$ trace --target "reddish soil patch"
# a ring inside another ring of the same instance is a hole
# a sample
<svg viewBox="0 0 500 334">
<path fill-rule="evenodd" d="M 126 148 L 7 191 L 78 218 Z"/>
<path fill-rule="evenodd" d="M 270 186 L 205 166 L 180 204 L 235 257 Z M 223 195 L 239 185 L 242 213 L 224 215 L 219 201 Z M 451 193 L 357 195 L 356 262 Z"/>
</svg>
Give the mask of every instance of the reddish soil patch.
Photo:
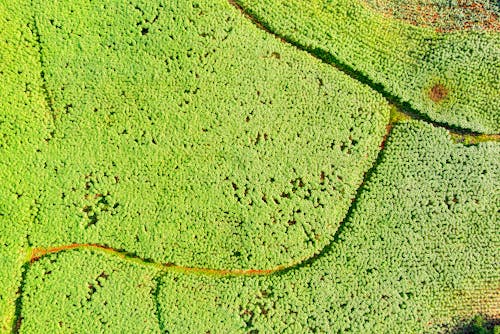
<svg viewBox="0 0 500 334">
<path fill-rule="evenodd" d="M 447 97 L 448 93 L 448 91 L 446 87 L 441 84 L 437 84 L 433 86 L 429 92 L 429 98 L 433 101 L 437 103 L 440 102 Z"/>
<path fill-rule="evenodd" d="M 181 266 L 170 263 L 159 264 L 165 269 L 174 269 L 185 272 L 190 272 L 220 276 L 250 276 L 269 275 L 273 273 L 290 267 L 292 265 L 282 265 L 269 269 L 220 269 L 200 268 Z M 36 248 L 31 251 L 30 262 L 31 264 L 39 260 L 46 255 L 74 249 L 98 249 L 113 253 L 119 256 L 134 258 L 145 263 L 152 263 L 148 260 L 122 250 L 118 250 L 107 246 L 96 244 L 71 244 L 48 248 Z"/>
<path fill-rule="evenodd" d="M 31 255 L 30 259 L 30 263 L 34 263 L 44 256 L 48 254 L 58 253 L 62 251 L 80 248 L 97 248 L 106 250 L 111 251 L 115 251 L 112 248 L 95 244 L 71 244 L 69 245 L 65 245 L 56 247 L 48 248 L 37 248 L 33 249 Z"/>
<path fill-rule="evenodd" d="M 488 5 L 487 1 L 483 0 L 472 1 L 468 0 L 459 0 L 455 3 L 446 4 L 442 1 L 434 0 L 421 1 L 411 0 L 404 2 L 397 0 L 362 0 L 362 2 L 367 4 L 372 9 L 377 11 L 388 17 L 402 20 L 417 26 L 433 27 L 437 32 L 448 32 L 460 30 L 483 30 L 500 32 L 500 22 L 498 12 L 494 7 Z"/>
<path fill-rule="evenodd" d="M 379 146 L 380 148 L 380 150 L 382 150 L 384 149 L 388 138 L 393 128 L 393 124 L 388 124 L 386 127 L 386 132 L 382 140 L 382 141 Z"/>
</svg>

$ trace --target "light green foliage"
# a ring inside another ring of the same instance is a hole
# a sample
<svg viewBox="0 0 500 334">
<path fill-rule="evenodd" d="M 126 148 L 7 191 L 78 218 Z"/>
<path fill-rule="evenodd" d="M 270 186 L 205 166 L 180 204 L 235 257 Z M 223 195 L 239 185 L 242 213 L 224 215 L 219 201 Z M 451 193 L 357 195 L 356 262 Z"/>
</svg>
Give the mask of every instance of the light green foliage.
<svg viewBox="0 0 500 334">
<path fill-rule="evenodd" d="M 34 245 L 44 247 L 75 242 L 104 244 L 162 262 L 173 262 L 181 265 L 217 268 L 268 268 L 297 261 L 318 251 L 329 242 L 346 213 L 365 172 L 375 160 L 389 115 L 389 108 L 381 96 L 333 68 L 259 30 L 224 0 L 213 1 L 149 2 L 93 1 L 35 2 L 36 24 L 40 32 L 42 61 L 55 119 L 55 131 L 49 142 L 40 148 L 45 159 L 45 175 L 38 214 L 30 232 Z"/>
<path fill-rule="evenodd" d="M 324 58 L 331 58 L 367 76 L 367 81 L 382 85 L 384 90 L 434 120 L 485 133 L 500 133 L 500 81 L 498 73 L 500 66 L 500 34 L 492 32 L 459 31 L 454 33 L 440 34 L 429 28 L 416 27 L 404 22 L 386 17 L 370 9 L 359 1 L 347 0 L 237 0 L 241 5 L 261 22 L 282 37 Z"/>
<path fill-rule="evenodd" d="M 169 274 L 162 277 L 159 296 L 161 315 L 164 330 L 172 333 L 193 332 L 230 333 L 258 331 L 266 333 L 343 332 L 366 333 L 405 333 L 440 332 L 439 324 L 450 323 L 457 310 L 467 303 L 477 303 L 478 299 L 468 300 L 456 298 L 454 292 L 487 286 L 487 282 L 497 282 L 500 274 L 496 261 L 499 257 L 499 236 L 496 231 L 500 196 L 498 192 L 500 176 L 499 145 L 495 142 L 466 147 L 452 143 L 445 131 L 421 123 L 411 122 L 396 126 L 380 163 L 365 186 L 352 214 L 339 234 L 338 240 L 312 263 L 269 277 L 216 279 L 212 278 Z M 486 310 L 499 301 L 492 300 L 490 305 L 482 305 Z"/>
<path fill-rule="evenodd" d="M 258 293 L 262 280 L 257 278 L 212 278 L 200 276 L 182 275 L 169 273 L 163 275 L 159 281 L 157 298 L 160 326 L 163 332 L 178 333 L 207 333 L 234 333 L 247 332 L 252 329 L 247 322 L 251 315 L 250 310 L 244 309 L 244 301 Z"/>
<path fill-rule="evenodd" d="M 36 211 L 38 188 L 43 185 L 39 177 L 41 168 L 40 155 L 36 150 L 45 143 L 44 139 L 49 133 L 50 120 L 41 86 L 39 55 L 36 38 L 30 29 L 32 17 L 31 8 L 25 4 L 14 4 L 10 1 L 0 1 L 0 332 L 11 330 L 14 313 L 14 302 L 21 277 L 21 268 L 26 256 L 23 249 L 29 241 L 27 230 Z"/>
<path fill-rule="evenodd" d="M 148 267 L 126 262 L 116 257 L 86 250 L 78 250 L 59 253 L 45 257 L 31 266 L 24 285 L 22 323 L 19 333 L 159 333 L 159 328 L 152 296 L 155 286 L 153 279 L 156 272 Z"/>
<path fill-rule="evenodd" d="M 373 166 L 391 109 L 377 92 L 257 28 L 225 0 L 181 1 L 41 1 L 22 4 L 0 1 L 0 332 L 11 332 L 15 315 L 21 321 L 20 333 L 92 332 L 128 333 L 155 332 L 173 333 L 310 332 L 409 333 L 440 330 L 439 324 L 452 322 L 454 315 L 476 310 L 473 297 L 494 286 L 500 275 L 494 260 L 500 258 L 498 226 L 500 199 L 499 143 L 483 143 L 473 146 L 454 145 L 444 130 L 410 120 L 395 127 L 377 165 L 354 204 L 350 203 L 366 171 Z M 484 131 L 498 131 L 498 77 L 498 34 L 461 34 L 442 35 L 380 17 L 352 2 L 336 1 L 289 2 L 263 1 L 258 4 L 243 0 L 261 18 L 281 18 L 267 23 L 291 40 L 320 52 L 327 51 L 436 120 Z M 314 259 L 267 277 L 219 277 L 176 267 L 159 272 L 162 262 L 202 268 L 269 268 L 296 262 L 320 252 Z M 152 265 L 108 251 L 68 250 L 48 255 L 29 265 L 29 248 L 52 247 L 74 243 L 97 243 L 124 250 L 156 262 Z M 450 95 L 438 104 L 423 99 L 436 82 L 450 88 Z M 346 223 L 336 231 L 352 204 Z"/>
</svg>

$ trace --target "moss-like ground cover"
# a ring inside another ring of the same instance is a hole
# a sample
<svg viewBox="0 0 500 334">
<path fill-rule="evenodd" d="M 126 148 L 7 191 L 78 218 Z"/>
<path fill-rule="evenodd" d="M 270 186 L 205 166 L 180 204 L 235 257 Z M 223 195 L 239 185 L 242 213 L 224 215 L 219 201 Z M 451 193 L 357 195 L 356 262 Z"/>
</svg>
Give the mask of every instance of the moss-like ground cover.
<svg viewBox="0 0 500 334">
<path fill-rule="evenodd" d="M 277 2 L 256 5 L 246 1 L 153 1 L 68 1 L 61 3 L 38 0 L 20 5 L 0 0 L 0 178 L 0 324 L 2 332 L 38 333 L 43 332 L 182 332 L 439 332 L 481 312 L 488 320 L 498 318 L 498 232 L 499 180 L 498 135 L 487 135 L 498 130 L 498 106 L 493 93 L 499 84 L 493 73 L 498 49 L 496 33 L 479 34 L 478 45 L 467 44 L 473 34 L 440 35 L 447 44 L 438 46 L 442 53 L 456 51 L 456 59 L 467 59 L 467 65 L 481 69 L 466 78 L 480 84 L 485 94 L 471 99 L 464 90 L 449 100 L 448 87 L 442 80 L 429 89 L 427 97 L 440 107 L 441 117 L 416 100 L 408 99 L 405 83 L 389 63 L 365 65 L 336 59 L 321 38 L 302 44 L 309 28 L 295 29 L 293 37 L 281 30 L 276 8 L 286 9 L 289 22 L 295 20 L 294 1 L 283 7 Z M 337 31 L 338 18 L 326 5 L 319 21 L 306 18 L 313 3 L 305 5 L 299 24 L 312 24 L 317 34 Z M 459 80 L 463 73 L 448 70 L 449 60 L 423 57 L 419 67 Z M 381 18 L 354 1 L 338 7 L 338 12 L 351 7 L 350 17 L 367 15 L 366 27 Z M 387 24 L 415 34 L 405 47 L 434 32 L 385 18 Z M 396 91 L 378 85 L 370 66 L 380 66 Z M 407 119 L 421 117 L 437 126 L 452 124 L 453 142 L 445 130 Z M 374 49 L 364 45 L 365 62 Z M 337 25 L 322 27 L 324 17 Z M 342 29 L 354 28 L 347 19 Z M 426 80 L 420 71 L 415 80 Z"/>
</svg>

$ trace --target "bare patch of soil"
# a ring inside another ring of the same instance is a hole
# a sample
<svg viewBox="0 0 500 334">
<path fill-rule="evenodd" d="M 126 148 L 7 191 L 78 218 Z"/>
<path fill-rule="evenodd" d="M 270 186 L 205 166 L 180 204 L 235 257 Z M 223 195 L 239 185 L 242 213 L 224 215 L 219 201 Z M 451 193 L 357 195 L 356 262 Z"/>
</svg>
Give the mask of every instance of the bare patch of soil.
<svg viewBox="0 0 500 334">
<path fill-rule="evenodd" d="M 448 93 L 447 89 L 444 85 L 440 84 L 436 84 L 430 89 L 429 94 L 429 98 L 433 101 L 437 103 L 441 102 L 443 100 L 447 97 Z"/>
<path fill-rule="evenodd" d="M 452 2 L 441 0 L 404 0 L 360 0 L 371 8 L 389 17 L 402 20 L 414 25 L 419 26 L 432 27 L 438 32 L 448 32 L 460 30 L 480 30 L 500 32 L 500 22 L 499 17 L 500 9 L 498 4 L 485 0 L 478 0 L 474 1 L 466 0 L 460 0 Z"/>
</svg>

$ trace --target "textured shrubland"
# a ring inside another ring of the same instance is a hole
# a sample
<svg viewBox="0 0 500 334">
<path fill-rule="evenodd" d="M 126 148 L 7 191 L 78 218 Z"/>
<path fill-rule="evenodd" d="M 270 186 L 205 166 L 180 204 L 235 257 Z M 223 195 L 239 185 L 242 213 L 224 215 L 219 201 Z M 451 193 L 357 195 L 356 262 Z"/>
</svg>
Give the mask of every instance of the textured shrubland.
<svg viewBox="0 0 500 334">
<path fill-rule="evenodd" d="M 479 312 L 491 317 L 498 307 L 499 251 L 498 220 L 500 167 L 498 142 L 467 146 L 453 144 L 446 131 L 414 121 L 396 126 L 379 159 L 375 161 L 389 116 L 389 106 L 374 90 L 256 27 L 225 0 L 185 1 L 78 1 L 52 2 L 39 0 L 15 5 L 0 0 L 0 330 L 7 333 L 20 324 L 20 333 L 83 332 L 314 332 L 430 332 Z M 303 26 L 318 2 L 289 2 L 281 7 L 268 0 L 253 9 L 262 18 L 288 13 L 285 20 L 265 24 L 288 31 L 278 24 L 294 22 L 300 31 L 286 37 L 323 55 L 327 51 L 377 82 L 393 85 L 385 88 L 435 119 L 478 130 L 498 129 L 498 77 L 498 35 L 462 33 L 443 35 L 382 18 L 353 3 L 331 2 L 307 28 Z M 222 277 L 224 269 L 239 268 L 262 269 L 297 264 L 270 276 Z M 379 28 L 390 32 L 374 46 L 361 46 L 365 36 L 375 37 Z M 333 32 L 346 32 L 345 22 L 360 21 L 350 35 L 332 34 L 323 39 L 327 23 Z M 353 202 L 364 174 L 374 163 L 378 164 Z M 108 249 L 81 245 L 78 250 L 69 250 L 74 243 L 105 244 Z M 479 88 L 474 98 L 468 93 L 473 81 Z M 420 93 L 443 101 L 422 102 Z M 331 10 L 335 11 L 346 14 L 341 25 Z M 469 50 L 471 56 L 459 67 L 454 67 Z M 449 90 L 454 79 L 460 80 L 460 89 Z M 305 17 L 298 18 L 296 10 L 300 4 Z M 170 264 L 198 267 L 195 271 Z M 347 214 L 348 218 L 338 232 L 337 227 Z M 222 269 L 219 274 L 202 268 Z M 313 260 L 300 261 L 320 252 Z"/>
<path fill-rule="evenodd" d="M 98 243 L 133 252 L 156 261 L 191 266 L 219 268 L 267 268 L 292 262 L 311 255 L 328 243 L 345 215 L 365 172 L 375 160 L 388 118 L 389 107 L 378 94 L 333 68 L 259 30 L 224 0 L 212 1 L 148 2 L 95 1 L 35 2 L 35 20 L 40 36 L 44 75 L 56 130 L 43 148 L 45 178 L 36 219 L 29 232 L 34 246 L 43 247 L 72 243 Z"/>
<path fill-rule="evenodd" d="M 158 333 L 159 329 L 152 294 L 156 286 L 153 279 L 156 270 L 133 263 L 126 262 L 110 255 L 96 254 L 88 249 L 49 255 L 32 265 L 24 285 L 22 323 L 19 333 Z"/>
<path fill-rule="evenodd" d="M 268 277 L 218 279 L 168 274 L 163 277 L 159 296 L 161 316 L 164 327 L 172 332 L 209 332 L 214 333 L 259 331 L 282 333 L 317 332 L 416 333 L 440 331 L 440 324 L 450 323 L 455 316 L 471 316 L 478 311 L 494 313 L 500 302 L 498 293 L 491 300 L 474 298 L 468 299 L 466 295 L 486 296 L 497 290 L 500 273 L 495 260 L 499 258 L 498 211 L 500 196 L 498 192 L 500 176 L 499 146 L 495 142 L 468 147 L 453 144 L 444 130 L 413 122 L 395 127 L 380 163 L 364 187 L 352 213 L 338 235 L 338 240 L 313 262 L 286 272 Z M 173 312 L 179 316 L 170 317 Z"/>
<path fill-rule="evenodd" d="M 385 91 L 436 121 L 485 133 L 500 133 L 500 78 L 498 71 L 500 67 L 500 33 L 461 31 L 447 34 L 440 34 L 429 28 L 417 27 L 401 21 L 385 17 L 358 1 L 346 0 L 294 0 L 290 1 L 274 0 L 237 0 L 248 12 L 272 31 L 324 59 L 339 63 L 364 75 L 373 82 L 372 86 L 381 85 Z"/>
<path fill-rule="evenodd" d="M 87 284 L 94 285 L 101 270 L 121 269 L 115 273 L 119 278 L 107 281 L 114 293 L 134 294 L 123 299 L 135 305 L 139 294 L 144 301 L 137 308 L 144 311 L 140 319 L 151 319 L 156 316 L 161 331 L 165 333 L 247 333 L 252 332 L 301 333 L 308 332 L 403 333 L 440 332 L 442 324 L 452 325 L 454 317 L 464 319 L 478 312 L 495 312 L 498 306 L 498 279 L 500 274 L 495 262 L 499 255 L 499 238 L 496 228 L 498 218 L 500 168 L 498 143 L 487 143 L 468 147 L 452 143 L 446 131 L 420 123 L 412 122 L 396 126 L 378 166 L 365 185 L 346 223 L 337 235 L 336 241 L 314 260 L 286 271 L 269 276 L 224 278 L 220 277 L 157 271 L 154 279 L 150 270 L 87 251 L 72 251 L 48 256 L 30 269 L 25 287 L 28 296 L 22 301 L 31 317 L 23 319 L 23 332 L 30 333 L 30 328 L 48 329 L 60 319 L 75 312 L 89 315 L 76 320 L 74 326 L 90 326 L 103 311 L 101 301 L 120 302 L 106 298 L 112 293 L 96 288 L 93 303 L 85 303 L 89 291 Z M 47 313 L 33 314 L 35 308 L 50 309 L 53 320 L 44 322 Z M 124 328 L 119 324 L 107 327 L 110 332 L 120 332 Z M 125 287 L 121 275 L 131 276 L 134 280 Z M 57 286 L 68 279 L 72 280 L 60 292 Z M 86 263 L 90 269 L 81 269 L 81 263 Z M 494 295 L 491 300 L 476 297 Z M 117 308 L 126 318 L 127 312 Z M 52 270 L 50 277 L 43 273 Z M 118 312 L 108 317 L 119 317 Z M 65 296 L 70 291 L 69 302 Z"/>
<path fill-rule="evenodd" d="M 36 198 L 41 181 L 40 174 L 41 167 L 40 156 L 37 149 L 45 143 L 44 139 L 49 134 L 50 120 L 43 92 L 40 71 L 39 55 L 36 37 L 31 31 L 32 11 L 26 3 L 13 4 L 9 1 L 0 1 L 0 332 L 10 331 L 14 315 L 14 302 L 21 278 L 21 268 L 26 256 L 23 249 L 29 243 L 28 226 L 32 223 L 37 204 Z"/>
</svg>

